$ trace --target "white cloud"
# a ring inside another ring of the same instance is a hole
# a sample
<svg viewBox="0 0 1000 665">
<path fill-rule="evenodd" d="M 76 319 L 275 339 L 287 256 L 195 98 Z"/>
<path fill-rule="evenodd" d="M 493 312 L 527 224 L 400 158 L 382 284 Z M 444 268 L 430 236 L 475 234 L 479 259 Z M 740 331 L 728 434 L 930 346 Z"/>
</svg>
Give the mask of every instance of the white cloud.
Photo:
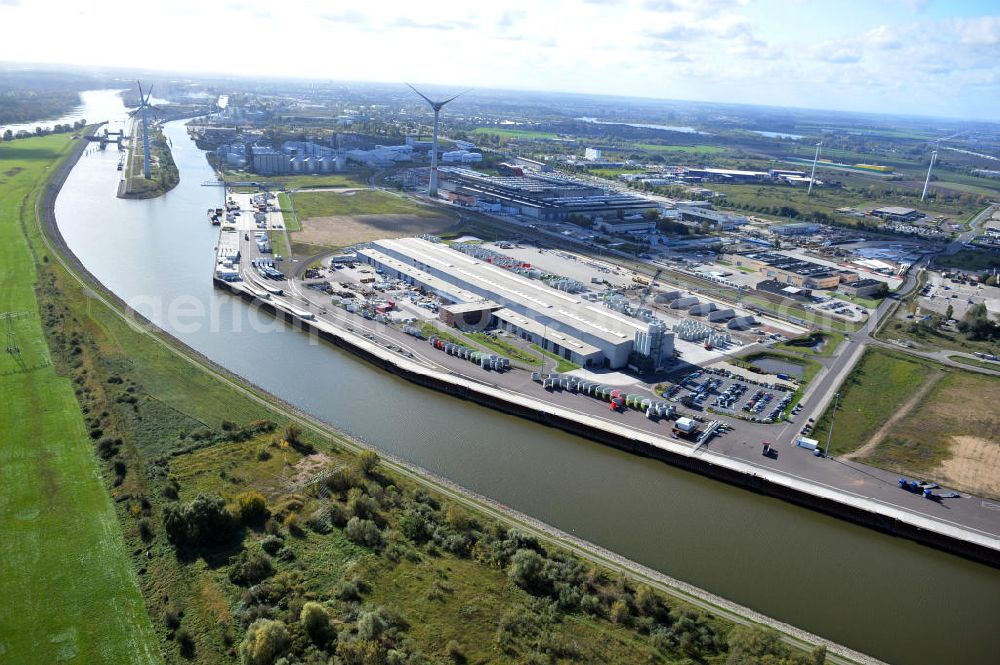
<svg viewBox="0 0 1000 665">
<path fill-rule="evenodd" d="M 918 106 L 925 111 L 960 115 L 971 111 L 1000 117 L 1000 17 L 988 16 L 929 21 L 921 7 L 907 8 L 905 0 L 887 3 L 890 13 L 849 12 L 846 4 L 838 40 L 816 41 L 788 24 L 792 10 L 806 19 L 821 0 L 583 0 L 573 3 L 556 0 L 507 0 L 502 5 L 439 0 L 430 7 L 400 0 L 368 0 L 363 3 L 317 3 L 305 0 L 175 0 L 159 5 L 143 0 L 91 0 L 84 11 L 70 0 L 0 0 L 0 21 L 7 25 L 44 26 L 45 40 L 33 29 L 6 31 L 0 43 L 0 61 L 130 66 L 164 70 L 397 82 L 407 80 L 445 85 L 543 89 L 756 103 L 832 106 L 876 105 L 884 111 Z M 88 39 L 80 49 L 79 22 L 82 16 L 126 16 L 149 28 L 149 38 L 157 47 L 123 56 L 120 40 Z"/>
</svg>

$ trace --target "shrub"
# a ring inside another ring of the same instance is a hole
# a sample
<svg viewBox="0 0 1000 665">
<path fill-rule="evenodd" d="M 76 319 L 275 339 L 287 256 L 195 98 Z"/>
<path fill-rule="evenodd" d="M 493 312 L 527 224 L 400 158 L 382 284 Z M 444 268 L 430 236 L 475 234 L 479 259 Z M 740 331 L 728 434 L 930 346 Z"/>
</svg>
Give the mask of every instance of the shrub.
<svg viewBox="0 0 1000 665">
<path fill-rule="evenodd" d="M 348 511 L 352 516 L 364 519 L 373 519 L 377 514 L 379 506 L 375 500 L 368 496 L 359 488 L 353 488 L 348 492 L 347 507 Z"/>
<path fill-rule="evenodd" d="M 356 517 L 352 517 L 348 522 L 345 528 L 345 537 L 352 542 L 374 548 L 379 547 L 382 543 L 382 536 L 377 526 L 373 521 Z"/>
<path fill-rule="evenodd" d="M 236 514 L 244 524 L 253 524 L 258 525 L 263 523 L 270 514 L 267 506 L 266 499 L 260 492 L 254 491 L 247 491 L 236 496 Z"/>
<path fill-rule="evenodd" d="M 270 557 L 262 551 L 254 551 L 244 550 L 231 560 L 231 566 L 229 572 L 229 579 L 236 584 L 247 586 L 257 583 L 274 574 L 274 568 Z"/>
<path fill-rule="evenodd" d="M 458 664 L 465 663 L 467 659 L 460 644 L 455 640 L 450 640 L 445 647 L 445 654 L 452 662 Z"/>
<path fill-rule="evenodd" d="M 290 533 L 297 536 L 303 533 L 300 523 L 299 516 L 295 513 L 288 513 L 283 520 L 283 524 Z"/>
<path fill-rule="evenodd" d="M 258 619 L 251 624 L 247 630 L 246 635 L 238 649 L 242 665 L 270 665 L 287 650 L 290 640 L 287 628 L 283 622 L 269 619 Z"/>
<path fill-rule="evenodd" d="M 364 475 L 369 476 L 373 475 L 380 462 L 380 456 L 374 451 L 370 450 L 366 450 L 361 452 L 357 460 L 358 467 Z"/>
<path fill-rule="evenodd" d="M 232 538 L 236 529 L 235 520 L 226 507 L 222 497 L 199 495 L 191 503 L 183 505 L 169 504 L 164 508 L 163 519 L 165 531 L 170 541 L 179 547 L 188 546 L 198 547 L 219 544 Z"/>
<path fill-rule="evenodd" d="M 261 548 L 270 555 L 274 555 L 283 547 L 284 543 L 282 539 L 273 535 L 267 535 L 261 542 Z"/>
<path fill-rule="evenodd" d="M 153 538 L 155 534 L 154 533 L 151 520 L 147 517 L 142 517 L 138 523 L 139 533 L 143 542 L 150 542 Z"/>
<path fill-rule="evenodd" d="M 521 588 L 531 591 L 537 591 L 542 585 L 545 559 L 534 550 L 520 549 L 512 556 L 508 573 L 508 577 Z"/>
<path fill-rule="evenodd" d="M 195 642 L 193 637 L 185 627 L 176 632 L 176 639 L 181 655 L 188 659 L 192 659 L 195 654 Z"/>
<path fill-rule="evenodd" d="M 325 607 L 318 603 L 310 601 L 304 604 L 298 618 L 304 629 L 314 643 L 321 646 L 327 642 L 331 636 L 330 616 Z"/>
</svg>

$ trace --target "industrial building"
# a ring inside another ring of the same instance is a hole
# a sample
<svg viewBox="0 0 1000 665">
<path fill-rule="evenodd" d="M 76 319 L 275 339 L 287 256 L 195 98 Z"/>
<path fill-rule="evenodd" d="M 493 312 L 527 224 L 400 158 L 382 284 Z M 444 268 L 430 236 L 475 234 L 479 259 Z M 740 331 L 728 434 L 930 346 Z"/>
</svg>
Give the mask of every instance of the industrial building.
<svg viewBox="0 0 1000 665">
<path fill-rule="evenodd" d="M 251 147 L 251 168 L 253 172 L 265 175 L 299 173 L 308 173 L 312 174 L 342 172 L 346 166 L 346 159 L 332 148 L 308 141 L 286 141 L 279 150 L 269 146 L 256 145 Z"/>
<path fill-rule="evenodd" d="M 888 288 L 886 283 L 875 279 L 867 278 L 849 282 L 841 283 L 838 290 L 847 295 L 857 297 L 867 297 L 873 295 L 877 295 L 885 292 Z"/>
<path fill-rule="evenodd" d="M 439 172 L 441 180 L 439 190 L 474 197 L 479 202 L 498 205 L 517 214 L 533 217 L 543 221 L 565 221 L 575 214 L 594 220 L 599 218 L 606 223 L 614 225 L 616 220 L 623 220 L 659 209 L 658 203 L 634 195 L 609 192 L 588 183 L 556 175 L 527 174 L 520 176 L 491 176 L 463 167 L 440 167 Z"/>
<path fill-rule="evenodd" d="M 911 223 L 923 218 L 924 214 L 916 210 L 897 206 L 875 208 L 871 212 L 872 215 L 883 219 L 890 222 L 905 223 Z"/>
<path fill-rule="evenodd" d="M 797 222 L 799 223 L 778 224 L 770 226 L 769 229 L 772 233 L 789 236 L 792 235 L 810 235 L 818 232 L 821 228 L 819 224 L 804 222 Z"/>
<path fill-rule="evenodd" d="M 375 241 L 370 247 L 357 251 L 360 259 L 384 271 L 387 275 L 418 286 L 459 306 L 444 306 L 438 313 L 442 319 L 460 327 L 467 325 L 482 329 L 486 320 L 492 325 L 508 331 L 582 366 L 620 368 L 630 365 L 661 368 L 673 357 L 674 337 L 661 320 L 646 322 L 613 311 L 578 295 L 555 289 L 546 284 L 465 254 L 445 245 L 416 237 Z"/>
<path fill-rule="evenodd" d="M 858 280 L 858 274 L 853 271 L 839 269 L 774 252 L 753 252 L 733 255 L 733 261 L 736 266 L 750 268 L 761 272 L 772 280 L 792 286 L 816 289 L 826 289 L 835 288 L 842 282 L 850 282 Z"/>
</svg>

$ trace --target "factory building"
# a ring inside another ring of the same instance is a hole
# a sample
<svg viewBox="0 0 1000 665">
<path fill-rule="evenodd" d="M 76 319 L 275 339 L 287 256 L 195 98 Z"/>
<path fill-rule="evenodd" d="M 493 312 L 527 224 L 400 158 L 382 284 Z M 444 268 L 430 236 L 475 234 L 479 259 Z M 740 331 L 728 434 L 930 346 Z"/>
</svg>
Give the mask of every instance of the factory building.
<svg viewBox="0 0 1000 665">
<path fill-rule="evenodd" d="M 600 218 L 604 221 L 623 219 L 659 209 L 658 203 L 635 195 L 606 192 L 601 188 L 576 180 L 555 175 L 527 174 L 519 176 L 491 176 L 463 167 L 440 167 L 440 191 L 473 196 L 485 204 L 493 205 L 544 221 L 565 221 L 572 215 L 579 215 L 594 220 Z"/>
<path fill-rule="evenodd" d="M 513 333 L 582 366 L 620 368 L 635 362 L 634 352 L 659 368 L 673 355 L 673 333 L 608 309 L 577 295 L 555 289 L 540 281 L 523 276 L 454 250 L 444 244 L 417 238 L 378 240 L 369 247 L 358 251 L 359 259 L 385 271 L 389 275 L 419 286 L 456 304 L 479 303 L 475 306 L 444 310 L 454 323 L 460 317 L 483 317 L 488 310 L 492 325 Z"/>
<path fill-rule="evenodd" d="M 713 210 L 700 207 L 682 207 L 678 206 L 679 216 L 682 221 L 690 222 L 700 224 L 707 224 L 720 230 L 731 230 L 747 223 L 746 217 L 739 215 L 732 215 Z"/>
<path fill-rule="evenodd" d="M 888 290 L 888 286 L 885 282 L 875 279 L 867 278 L 849 282 L 845 282 L 840 285 L 838 290 L 847 295 L 857 297 L 865 297 L 882 294 Z"/>
<path fill-rule="evenodd" d="M 903 223 L 911 223 L 923 218 L 924 214 L 916 210 L 897 206 L 875 208 L 871 212 L 872 215 L 883 219 L 890 222 Z"/>
<path fill-rule="evenodd" d="M 838 269 L 774 252 L 754 252 L 733 255 L 733 260 L 736 266 L 754 269 L 766 275 L 768 279 L 792 286 L 816 289 L 826 289 L 835 288 L 842 282 L 856 281 L 858 276 L 857 272 Z"/>
<path fill-rule="evenodd" d="M 809 235 L 818 232 L 821 228 L 819 224 L 803 222 L 798 223 L 778 224 L 769 227 L 770 232 L 775 234 L 788 236 L 795 235 Z"/>
</svg>

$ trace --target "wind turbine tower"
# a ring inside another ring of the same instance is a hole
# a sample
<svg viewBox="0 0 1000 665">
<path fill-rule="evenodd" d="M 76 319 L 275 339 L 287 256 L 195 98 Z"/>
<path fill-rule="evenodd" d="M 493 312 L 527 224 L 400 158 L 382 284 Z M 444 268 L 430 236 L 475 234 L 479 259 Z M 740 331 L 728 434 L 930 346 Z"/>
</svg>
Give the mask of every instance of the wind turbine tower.
<svg viewBox="0 0 1000 665">
<path fill-rule="evenodd" d="M 406 85 L 427 102 L 434 111 L 434 118 L 431 157 L 431 169 L 429 182 L 428 195 L 433 198 L 437 196 L 438 186 L 438 175 L 437 171 L 438 151 L 438 139 L 439 117 L 441 109 L 447 104 L 463 94 L 467 91 L 461 93 L 443 101 L 433 101 L 414 87 L 407 83 Z"/>
<path fill-rule="evenodd" d="M 144 96 L 140 81 L 138 83 L 140 105 L 129 114 L 130 117 L 140 116 L 142 124 L 143 141 L 144 163 L 143 169 L 144 179 L 151 179 L 150 150 L 148 120 L 149 112 L 160 110 L 149 104 L 152 88 L 152 84 Z"/>
<path fill-rule="evenodd" d="M 921 197 L 921 201 L 924 201 L 927 195 L 928 191 L 931 174 L 934 164 L 935 164 L 938 151 L 934 150 L 931 154 L 930 162 L 926 178 Z"/>
<path fill-rule="evenodd" d="M 814 159 L 812 166 L 809 185 L 807 193 L 807 196 L 811 195 L 812 190 L 814 185 L 816 168 L 822 142 L 822 140 L 816 144 L 816 149 Z"/>
</svg>

